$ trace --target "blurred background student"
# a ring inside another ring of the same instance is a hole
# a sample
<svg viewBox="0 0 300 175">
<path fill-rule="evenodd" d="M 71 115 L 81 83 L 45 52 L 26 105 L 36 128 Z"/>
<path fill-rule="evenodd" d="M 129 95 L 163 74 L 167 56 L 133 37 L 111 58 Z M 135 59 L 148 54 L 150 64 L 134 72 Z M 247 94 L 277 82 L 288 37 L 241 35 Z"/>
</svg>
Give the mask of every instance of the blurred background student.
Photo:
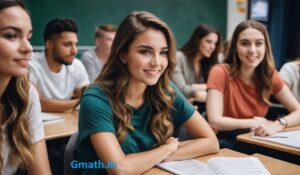
<svg viewBox="0 0 300 175">
<path fill-rule="evenodd" d="M 90 82 L 93 82 L 97 77 L 101 71 L 103 67 L 107 62 L 110 52 L 112 43 L 116 33 L 117 29 L 114 25 L 110 24 L 104 24 L 106 25 L 101 25 L 96 28 L 95 36 L 95 40 L 96 48 L 88 50 L 83 53 L 81 57 L 81 61 L 82 61 L 88 73 Z"/>
<path fill-rule="evenodd" d="M 0 135 L 0 174 L 7 175 L 15 174 L 17 170 L 26 171 L 30 175 L 47 175 L 51 174 L 49 165 L 44 137 L 44 128 L 40 117 L 41 111 L 38 95 L 34 87 L 29 83 L 28 76 L 28 64 L 32 51 L 32 47 L 29 41 L 32 35 L 32 27 L 29 15 L 22 2 L 18 0 L 1 0 L 0 3 L 0 87 L 0 116 L 1 120 Z"/>
<path fill-rule="evenodd" d="M 205 24 L 201 24 L 196 28 L 188 41 L 184 45 L 176 54 L 177 58 L 177 64 L 173 75 L 172 80 L 179 88 L 184 95 L 192 101 L 201 102 L 206 102 L 207 93 L 206 91 L 207 87 L 206 85 L 208 77 L 209 72 L 213 65 L 219 63 L 218 58 L 219 50 L 221 42 L 221 38 L 219 33 L 212 27 Z"/>
<path fill-rule="evenodd" d="M 223 147 L 234 149 L 236 148 L 236 136 L 243 132 L 247 132 L 251 128 L 254 135 L 263 136 L 268 136 L 283 130 L 286 127 L 295 125 L 300 123 L 300 106 L 280 77 L 277 71 L 276 71 L 268 34 L 264 25 L 253 20 L 245 20 L 237 26 L 233 34 L 228 54 L 225 60 L 225 64 L 220 64 L 213 67 L 210 73 L 207 85 L 208 89 L 207 112 L 210 125 L 218 134 L 219 144 Z M 272 94 L 290 113 L 279 119 L 274 121 L 270 121 L 265 118 L 270 104 L 269 98 Z"/>
<path fill-rule="evenodd" d="M 49 21 L 46 25 L 44 31 L 44 36 L 45 52 L 33 55 L 33 59 L 30 63 L 30 80 L 32 84 L 36 86 L 40 96 L 40 100 L 43 112 L 65 112 L 75 108 L 78 105 L 82 89 L 89 84 L 88 74 L 87 73 L 84 66 L 81 61 L 75 58 L 77 51 L 77 42 L 78 44 L 77 34 L 78 28 L 74 20 L 70 19 L 55 18 Z"/>
<path fill-rule="evenodd" d="M 291 62 L 285 63 L 281 68 L 279 73 L 286 84 L 291 90 L 298 102 L 300 102 L 300 58 L 297 59 Z"/>
</svg>

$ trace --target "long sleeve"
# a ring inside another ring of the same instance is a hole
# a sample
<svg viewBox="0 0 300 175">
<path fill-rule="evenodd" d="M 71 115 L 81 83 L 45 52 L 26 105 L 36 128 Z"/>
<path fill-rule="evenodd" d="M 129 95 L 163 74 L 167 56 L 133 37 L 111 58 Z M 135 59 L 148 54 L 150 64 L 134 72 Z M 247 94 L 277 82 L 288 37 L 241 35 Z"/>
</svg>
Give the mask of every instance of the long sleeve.
<svg viewBox="0 0 300 175">
<path fill-rule="evenodd" d="M 176 67 L 174 73 L 172 77 L 172 81 L 176 84 L 182 93 L 188 98 L 192 96 L 195 92 L 196 90 L 191 86 L 194 82 L 195 76 L 193 73 L 193 69 L 190 65 L 185 55 L 181 52 L 177 52 L 176 56 L 177 58 L 177 62 Z"/>
</svg>

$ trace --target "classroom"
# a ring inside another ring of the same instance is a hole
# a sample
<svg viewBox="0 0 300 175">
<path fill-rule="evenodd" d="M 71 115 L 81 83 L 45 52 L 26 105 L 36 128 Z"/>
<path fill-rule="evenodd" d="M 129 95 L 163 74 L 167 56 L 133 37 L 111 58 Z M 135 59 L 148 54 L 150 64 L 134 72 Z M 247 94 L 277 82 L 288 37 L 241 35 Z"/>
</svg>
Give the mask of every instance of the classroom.
<svg viewBox="0 0 300 175">
<path fill-rule="evenodd" d="M 113 175 L 118 174 L 166 175 L 173 174 L 192 175 L 196 174 L 215 175 L 253 175 L 299 175 L 300 169 L 300 23 L 295 22 L 300 16 L 300 1 L 290 0 L 150 0 L 88 0 L 53 0 L 0 0 L 0 115 L 1 119 L 0 158 L 0 175 L 73 175 L 102 174 Z"/>
</svg>

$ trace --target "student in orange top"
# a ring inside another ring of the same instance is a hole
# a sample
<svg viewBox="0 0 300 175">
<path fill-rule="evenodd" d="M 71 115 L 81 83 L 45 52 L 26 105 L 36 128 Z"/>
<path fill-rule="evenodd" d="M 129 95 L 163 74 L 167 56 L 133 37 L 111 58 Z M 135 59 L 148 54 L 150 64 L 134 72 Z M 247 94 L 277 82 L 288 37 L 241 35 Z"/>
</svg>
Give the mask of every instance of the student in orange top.
<svg viewBox="0 0 300 175">
<path fill-rule="evenodd" d="M 214 66 L 210 73 L 207 86 L 208 86 L 207 112 L 210 125 L 217 132 L 221 146 L 234 148 L 235 140 L 236 135 L 240 133 L 241 129 L 252 129 L 254 135 L 263 136 L 267 136 L 283 130 L 286 126 L 292 126 L 300 123 L 300 106 L 276 71 L 268 34 L 266 29 L 263 24 L 252 20 L 247 20 L 240 23 L 236 28 L 233 35 L 230 46 L 229 51 L 224 64 Z M 265 119 L 270 103 L 269 99 L 270 95 L 274 95 L 276 99 L 280 101 L 291 113 L 275 121 L 270 121 Z"/>
</svg>

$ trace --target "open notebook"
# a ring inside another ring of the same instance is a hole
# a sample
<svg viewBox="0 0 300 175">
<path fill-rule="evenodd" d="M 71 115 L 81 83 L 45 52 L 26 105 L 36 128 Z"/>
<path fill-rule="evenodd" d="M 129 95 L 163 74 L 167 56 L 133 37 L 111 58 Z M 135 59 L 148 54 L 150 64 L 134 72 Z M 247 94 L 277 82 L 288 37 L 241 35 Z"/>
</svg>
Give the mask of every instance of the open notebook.
<svg viewBox="0 0 300 175">
<path fill-rule="evenodd" d="M 42 112 L 41 114 L 43 123 L 46 124 L 56 122 L 63 121 L 64 119 L 64 117 L 48 113 L 44 113 Z"/>
<path fill-rule="evenodd" d="M 276 143 L 293 147 L 298 148 L 300 148 L 300 130 L 293 130 L 291 131 L 279 132 L 271 136 L 266 137 L 252 136 L 252 138 L 259 139 L 259 140 L 263 140 Z"/>
<path fill-rule="evenodd" d="M 178 161 L 174 161 L 161 163 L 157 165 L 160 168 L 170 172 L 177 175 L 194 175 L 198 174 L 205 175 L 271 175 L 261 162 L 257 158 L 253 157 L 238 158 L 228 157 L 218 157 L 212 158 L 206 164 L 200 161 L 194 160 L 194 159 Z"/>
</svg>

